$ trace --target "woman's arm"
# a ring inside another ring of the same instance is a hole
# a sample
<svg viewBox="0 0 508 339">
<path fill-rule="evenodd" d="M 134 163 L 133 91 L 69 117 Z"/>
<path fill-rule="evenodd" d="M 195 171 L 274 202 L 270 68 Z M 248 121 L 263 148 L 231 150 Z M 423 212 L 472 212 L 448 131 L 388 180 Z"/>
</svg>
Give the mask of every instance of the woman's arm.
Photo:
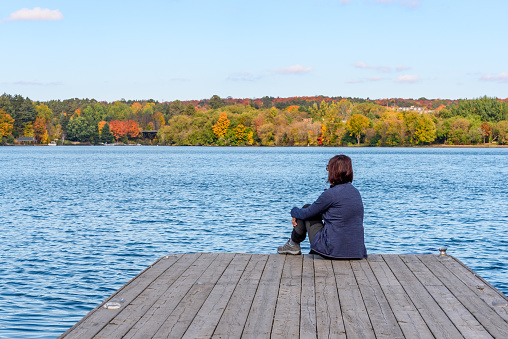
<svg viewBox="0 0 508 339">
<path fill-rule="evenodd" d="M 305 220 L 318 215 L 324 212 L 332 205 L 333 201 L 331 191 L 330 189 L 324 191 L 313 204 L 306 208 L 300 208 L 294 207 L 291 211 L 291 216 L 294 218 Z"/>
</svg>

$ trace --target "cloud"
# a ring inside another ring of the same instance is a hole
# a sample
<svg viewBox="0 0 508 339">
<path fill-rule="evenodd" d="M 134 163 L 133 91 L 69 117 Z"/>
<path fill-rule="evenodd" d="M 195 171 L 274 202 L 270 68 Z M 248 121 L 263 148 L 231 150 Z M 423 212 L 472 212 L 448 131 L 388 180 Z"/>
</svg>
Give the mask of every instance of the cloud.
<svg viewBox="0 0 508 339">
<path fill-rule="evenodd" d="M 340 3 L 345 4 L 351 3 L 351 0 L 340 0 Z"/>
<path fill-rule="evenodd" d="M 311 67 L 306 67 L 306 68 L 301 65 L 297 64 L 299 65 L 288 66 L 290 67 L 281 68 L 273 70 L 273 73 L 282 74 L 302 74 L 310 72 L 313 68 Z"/>
<path fill-rule="evenodd" d="M 363 80 L 348 80 L 347 83 L 353 84 L 362 83 L 365 81 Z"/>
<path fill-rule="evenodd" d="M 61 85 L 61 83 L 59 82 L 55 82 L 45 83 L 33 81 L 26 81 L 20 80 L 22 81 L 17 81 L 12 83 L 13 85 L 28 86 L 50 86 Z"/>
<path fill-rule="evenodd" d="M 384 79 L 382 77 L 374 76 L 372 77 L 360 79 L 358 79 L 348 80 L 347 83 L 349 83 L 354 84 L 367 82 L 372 81 L 379 81 Z"/>
<path fill-rule="evenodd" d="M 390 72 L 392 69 L 390 67 L 382 66 L 376 66 L 368 65 L 361 61 L 357 62 L 358 63 L 353 64 L 354 67 L 364 69 L 374 69 L 383 72 Z"/>
<path fill-rule="evenodd" d="M 419 77 L 415 75 L 401 75 L 397 77 L 396 82 L 405 83 L 414 83 L 418 81 L 419 81 Z"/>
<path fill-rule="evenodd" d="M 39 7 L 35 7 L 37 8 L 31 9 L 24 8 L 15 12 L 11 13 L 8 19 L 3 21 L 50 21 L 61 20 L 63 19 L 63 15 L 58 9 L 54 10 L 47 9 L 43 9 Z"/>
<path fill-rule="evenodd" d="M 375 2 L 382 4 L 392 4 L 404 7 L 411 9 L 415 8 L 420 6 L 420 1 L 418 0 L 378 0 Z"/>
<path fill-rule="evenodd" d="M 490 81 L 499 82 L 503 83 L 508 82 L 508 73 L 504 72 L 503 72 L 496 75 L 484 75 L 480 77 L 481 80 Z"/>
<path fill-rule="evenodd" d="M 262 78 L 261 77 L 261 76 L 248 72 L 238 72 L 230 75 L 227 79 L 227 80 L 236 81 L 254 81 Z"/>
<path fill-rule="evenodd" d="M 410 67 L 409 66 L 399 65 L 400 66 L 396 66 L 396 71 L 401 71 L 410 69 Z"/>
<path fill-rule="evenodd" d="M 409 0 L 407 1 L 401 1 L 400 4 L 401 5 L 410 9 L 412 9 L 420 6 L 420 1 L 418 0 Z"/>
</svg>

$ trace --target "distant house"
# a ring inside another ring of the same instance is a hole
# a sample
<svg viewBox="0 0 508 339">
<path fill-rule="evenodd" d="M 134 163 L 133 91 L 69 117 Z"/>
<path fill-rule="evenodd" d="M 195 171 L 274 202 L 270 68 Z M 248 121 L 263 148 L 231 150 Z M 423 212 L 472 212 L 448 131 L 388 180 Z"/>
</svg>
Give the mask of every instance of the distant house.
<svg viewBox="0 0 508 339">
<path fill-rule="evenodd" d="M 409 107 L 397 107 L 396 110 L 400 112 L 402 111 L 403 112 L 411 111 L 419 113 L 432 113 L 432 110 L 428 110 L 422 107 L 411 106 Z"/>
<path fill-rule="evenodd" d="M 143 130 L 142 133 L 142 138 L 144 139 L 148 139 L 152 140 L 157 137 L 158 130 L 150 130 L 152 131 Z"/>
<path fill-rule="evenodd" d="M 30 144 L 34 143 L 35 145 L 36 141 L 35 137 L 19 137 L 16 141 L 17 143 Z"/>
</svg>

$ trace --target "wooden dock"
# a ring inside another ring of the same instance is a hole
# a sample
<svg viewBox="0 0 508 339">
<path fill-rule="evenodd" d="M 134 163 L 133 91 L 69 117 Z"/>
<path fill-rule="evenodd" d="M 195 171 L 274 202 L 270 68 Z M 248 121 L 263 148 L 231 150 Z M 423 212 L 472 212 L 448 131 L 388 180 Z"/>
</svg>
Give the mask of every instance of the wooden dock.
<svg viewBox="0 0 508 339">
<path fill-rule="evenodd" d="M 169 255 L 160 259 L 125 285 L 65 333 L 60 338 L 332 338 L 508 338 L 508 298 L 452 256 L 425 255 L 371 255 L 365 260 L 326 260 L 316 255 L 297 256 L 250 254 L 189 253 Z"/>
</svg>

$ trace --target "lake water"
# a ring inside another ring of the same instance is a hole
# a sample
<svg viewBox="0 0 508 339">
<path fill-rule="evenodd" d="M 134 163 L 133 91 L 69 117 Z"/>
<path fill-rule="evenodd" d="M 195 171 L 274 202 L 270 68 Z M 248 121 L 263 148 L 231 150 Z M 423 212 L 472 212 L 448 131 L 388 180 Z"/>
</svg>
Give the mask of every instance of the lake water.
<svg viewBox="0 0 508 339">
<path fill-rule="evenodd" d="M 353 183 L 361 192 L 365 207 L 366 246 L 369 253 L 438 253 L 438 247 L 447 246 L 449 254 L 457 257 L 504 293 L 508 293 L 508 148 L 308 148 L 112 147 L 0 147 L 0 338 L 54 338 L 61 334 L 120 287 L 159 258 L 169 253 L 198 252 L 272 253 L 288 239 L 291 229 L 289 212 L 292 207 L 310 203 L 327 187 L 325 165 L 334 154 L 347 154 L 352 158 L 355 173 Z M 301 250 L 309 251 L 308 242 Z"/>
</svg>

